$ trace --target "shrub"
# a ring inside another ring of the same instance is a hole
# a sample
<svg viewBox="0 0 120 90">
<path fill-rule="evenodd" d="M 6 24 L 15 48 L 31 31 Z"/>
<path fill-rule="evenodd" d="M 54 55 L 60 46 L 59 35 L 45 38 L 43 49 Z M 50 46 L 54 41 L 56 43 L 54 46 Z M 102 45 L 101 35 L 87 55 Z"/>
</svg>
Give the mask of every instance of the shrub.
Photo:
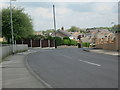
<svg viewBox="0 0 120 90">
<path fill-rule="evenodd" d="M 71 41 L 68 39 L 63 39 L 64 45 L 69 45 L 70 46 L 71 45 Z"/>
<path fill-rule="evenodd" d="M 8 42 L 0 42 L 0 44 L 8 44 Z"/>
<path fill-rule="evenodd" d="M 63 44 L 63 40 L 59 37 L 54 37 L 54 38 L 56 41 L 57 46 L 59 46 Z"/>
<path fill-rule="evenodd" d="M 62 39 L 69 39 L 70 41 L 70 38 L 69 37 L 65 37 Z"/>
<path fill-rule="evenodd" d="M 89 47 L 90 45 L 90 43 L 88 42 L 82 42 L 82 46 L 85 47 Z"/>
<path fill-rule="evenodd" d="M 75 45 L 77 45 L 77 41 L 73 40 L 71 40 L 71 45 L 77 46 Z"/>
</svg>

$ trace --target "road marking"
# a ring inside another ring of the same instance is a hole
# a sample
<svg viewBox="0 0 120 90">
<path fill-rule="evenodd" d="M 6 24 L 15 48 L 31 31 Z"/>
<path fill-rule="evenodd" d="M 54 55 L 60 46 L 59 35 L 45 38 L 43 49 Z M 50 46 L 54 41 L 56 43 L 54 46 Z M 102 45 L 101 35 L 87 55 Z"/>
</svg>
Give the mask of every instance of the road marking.
<svg viewBox="0 0 120 90">
<path fill-rule="evenodd" d="M 79 61 L 93 65 L 100 66 L 102 65 L 98 64 L 86 61 L 82 60 L 79 60 Z"/>
</svg>

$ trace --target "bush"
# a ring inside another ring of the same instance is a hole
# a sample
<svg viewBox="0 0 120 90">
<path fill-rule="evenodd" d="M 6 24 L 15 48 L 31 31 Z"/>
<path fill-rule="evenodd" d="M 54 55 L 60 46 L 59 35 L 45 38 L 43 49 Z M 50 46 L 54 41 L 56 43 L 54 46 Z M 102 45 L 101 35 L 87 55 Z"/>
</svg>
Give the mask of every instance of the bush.
<svg viewBox="0 0 120 90">
<path fill-rule="evenodd" d="M 65 37 L 62 39 L 69 39 L 70 41 L 70 38 L 69 37 Z"/>
<path fill-rule="evenodd" d="M 77 41 L 73 40 L 71 40 L 71 45 L 77 46 L 75 45 L 77 45 Z"/>
<path fill-rule="evenodd" d="M 64 45 L 66 45 L 70 46 L 71 45 L 71 41 L 68 39 L 63 39 Z"/>
<path fill-rule="evenodd" d="M 82 45 L 84 47 L 89 47 L 90 45 L 90 43 L 88 42 L 83 42 Z"/>
<path fill-rule="evenodd" d="M 63 45 L 63 40 L 59 37 L 54 37 L 54 38 L 56 41 L 57 46 Z"/>
<path fill-rule="evenodd" d="M 8 42 L 0 42 L 0 44 L 8 44 Z"/>
<path fill-rule="evenodd" d="M 47 36 L 46 35 L 45 40 L 53 40 L 55 39 L 51 36 Z"/>
</svg>

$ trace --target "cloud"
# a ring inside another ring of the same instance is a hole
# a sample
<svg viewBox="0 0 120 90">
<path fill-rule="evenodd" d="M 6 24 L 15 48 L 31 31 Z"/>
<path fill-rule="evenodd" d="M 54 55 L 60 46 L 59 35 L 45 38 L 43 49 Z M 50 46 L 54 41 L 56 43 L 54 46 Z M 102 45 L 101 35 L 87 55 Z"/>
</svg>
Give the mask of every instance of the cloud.
<svg viewBox="0 0 120 90">
<path fill-rule="evenodd" d="M 56 9 L 56 13 L 59 15 L 69 14 L 73 11 L 72 10 L 68 8 L 65 8 L 61 7 L 63 8 L 58 8 Z"/>
<path fill-rule="evenodd" d="M 34 12 L 37 16 L 40 16 L 44 18 L 48 18 L 48 19 L 53 17 L 52 14 L 52 9 L 46 8 L 36 8 Z"/>
<path fill-rule="evenodd" d="M 98 13 L 102 12 L 106 13 L 104 12 L 109 13 L 110 11 L 110 13 L 114 11 L 115 9 L 116 11 L 118 7 L 117 4 L 119 3 L 111 2 L 107 3 L 109 2 L 105 3 L 107 2 L 101 2 L 99 3 L 94 3 L 93 8 L 94 6 L 93 10 L 96 12 L 100 12 Z"/>
<path fill-rule="evenodd" d="M 118 21 L 117 5 L 118 4 L 113 2 L 107 3 L 103 2 L 99 3 L 95 2 L 79 3 L 71 3 L 63 2 L 59 3 L 55 2 L 50 2 L 46 3 L 36 2 L 32 3 L 28 2 L 29 3 L 25 2 L 26 3 L 22 2 L 24 3 L 13 3 L 17 6 L 25 8 L 25 12 L 29 14 L 33 20 L 34 28 L 36 31 L 39 30 L 43 30 L 52 29 L 53 27 L 53 14 L 52 7 L 53 3 L 55 5 L 56 15 L 56 19 L 57 29 L 61 28 L 63 25 L 65 28 L 66 29 L 72 26 L 77 26 L 81 28 L 93 27 L 100 26 L 111 26 L 111 22 L 113 22 L 117 23 Z"/>
<path fill-rule="evenodd" d="M 16 0 L 19 2 L 118 2 L 120 0 Z M 9 2 L 9 0 L 4 0 L 4 2 Z"/>
<path fill-rule="evenodd" d="M 10 7 L 8 6 L 10 5 L 3 2 L 0 2 L 1 9 L 4 8 Z"/>
</svg>

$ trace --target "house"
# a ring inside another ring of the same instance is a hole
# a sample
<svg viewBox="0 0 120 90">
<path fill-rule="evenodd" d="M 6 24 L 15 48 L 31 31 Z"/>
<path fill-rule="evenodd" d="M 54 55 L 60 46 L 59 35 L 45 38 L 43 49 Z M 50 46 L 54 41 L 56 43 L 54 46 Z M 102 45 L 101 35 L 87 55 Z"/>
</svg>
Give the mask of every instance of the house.
<svg viewBox="0 0 120 90">
<path fill-rule="evenodd" d="M 6 41 L 5 37 L 0 37 L 0 42 L 6 42 Z"/>
<path fill-rule="evenodd" d="M 72 35 L 66 31 L 62 28 L 60 29 L 62 30 L 58 30 L 50 35 L 53 37 L 56 37 L 54 36 L 62 38 L 66 37 L 70 37 Z"/>
<path fill-rule="evenodd" d="M 70 40 L 71 39 L 77 40 L 79 35 L 81 34 L 79 32 L 75 32 L 71 34 L 73 35 L 70 36 Z"/>
<path fill-rule="evenodd" d="M 37 35 L 43 35 L 42 31 L 35 31 L 34 34 Z"/>
<path fill-rule="evenodd" d="M 90 43 L 95 43 L 96 41 L 96 40 L 105 38 L 110 32 L 109 30 L 105 29 L 98 29 L 94 30 L 90 30 L 89 32 L 89 35 Z"/>
</svg>

